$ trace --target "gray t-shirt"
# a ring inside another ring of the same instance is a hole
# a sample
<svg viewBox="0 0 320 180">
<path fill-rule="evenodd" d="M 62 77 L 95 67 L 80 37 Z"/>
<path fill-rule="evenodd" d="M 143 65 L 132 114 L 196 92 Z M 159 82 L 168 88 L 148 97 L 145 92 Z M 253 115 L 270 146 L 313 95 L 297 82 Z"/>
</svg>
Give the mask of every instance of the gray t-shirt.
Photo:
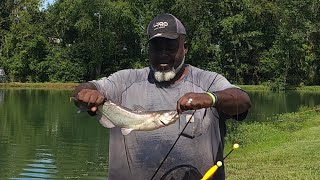
<svg viewBox="0 0 320 180">
<path fill-rule="evenodd" d="M 127 108 L 132 109 L 138 105 L 142 107 L 147 111 L 168 110 L 175 110 L 177 101 L 182 96 L 186 93 L 191 92 L 202 93 L 207 91 L 214 92 L 236 87 L 229 82 L 226 78 L 219 74 L 213 72 L 205 71 L 190 65 L 189 71 L 182 81 L 169 87 L 161 87 L 155 82 L 150 68 L 121 70 L 111 75 L 107 78 L 95 81 L 91 81 L 102 94 L 108 99 Z M 128 135 L 125 136 L 121 134 L 120 128 L 114 128 L 110 129 L 109 151 L 109 180 L 145 180 L 150 179 L 168 152 L 194 111 L 189 111 L 184 113 L 180 116 L 180 120 L 171 125 L 152 131 L 133 131 Z M 154 179 L 181 179 L 194 176 L 199 179 L 199 173 L 201 173 L 200 177 L 218 160 L 222 160 L 223 154 L 223 138 L 219 128 L 219 114 L 215 108 L 209 108 L 207 109 L 200 109 L 196 111 L 191 122 L 184 131 L 185 135 L 180 138 Z M 219 173 L 220 179 L 224 179 L 224 170 L 222 167 Z"/>
</svg>

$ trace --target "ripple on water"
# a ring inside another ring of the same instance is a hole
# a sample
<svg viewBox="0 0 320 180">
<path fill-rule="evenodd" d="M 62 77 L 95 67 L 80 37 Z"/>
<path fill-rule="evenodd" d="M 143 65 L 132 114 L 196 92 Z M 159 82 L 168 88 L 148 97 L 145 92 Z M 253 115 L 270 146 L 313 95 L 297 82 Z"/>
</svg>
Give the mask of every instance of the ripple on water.
<svg viewBox="0 0 320 180">
<path fill-rule="evenodd" d="M 50 153 L 52 151 L 49 149 L 36 149 L 35 158 L 30 160 L 24 161 L 27 163 L 22 167 L 21 171 L 17 177 L 13 177 L 9 179 L 17 179 L 21 180 L 30 179 L 54 179 L 57 177 L 56 175 L 58 172 L 57 168 L 55 164 L 55 160 L 53 159 L 54 155 Z"/>
</svg>

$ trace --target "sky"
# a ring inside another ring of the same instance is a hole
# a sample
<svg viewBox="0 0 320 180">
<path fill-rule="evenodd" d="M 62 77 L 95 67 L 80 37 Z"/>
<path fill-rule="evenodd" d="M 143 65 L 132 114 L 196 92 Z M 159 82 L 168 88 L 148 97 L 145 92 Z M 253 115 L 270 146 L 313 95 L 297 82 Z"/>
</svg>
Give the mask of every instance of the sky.
<svg viewBox="0 0 320 180">
<path fill-rule="evenodd" d="M 44 7 L 46 7 L 48 3 L 50 4 L 54 3 L 55 0 L 44 0 Z"/>
<path fill-rule="evenodd" d="M 45 0 L 46 3 L 52 4 L 54 1 L 55 0 Z"/>
</svg>

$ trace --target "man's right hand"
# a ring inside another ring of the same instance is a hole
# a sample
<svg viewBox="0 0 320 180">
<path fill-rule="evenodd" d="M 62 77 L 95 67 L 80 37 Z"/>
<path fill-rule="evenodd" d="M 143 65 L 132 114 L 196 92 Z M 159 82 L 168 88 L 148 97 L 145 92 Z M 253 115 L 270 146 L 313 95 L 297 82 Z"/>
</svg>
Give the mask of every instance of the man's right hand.
<svg viewBox="0 0 320 180">
<path fill-rule="evenodd" d="M 97 90 L 89 89 L 82 89 L 81 91 L 77 93 L 76 98 L 79 102 L 80 103 L 86 103 L 88 108 L 89 109 L 93 112 L 97 111 L 97 107 L 102 104 L 104 103 L 105 99 L 104 95 L 98 91 Z"/>
</svg>

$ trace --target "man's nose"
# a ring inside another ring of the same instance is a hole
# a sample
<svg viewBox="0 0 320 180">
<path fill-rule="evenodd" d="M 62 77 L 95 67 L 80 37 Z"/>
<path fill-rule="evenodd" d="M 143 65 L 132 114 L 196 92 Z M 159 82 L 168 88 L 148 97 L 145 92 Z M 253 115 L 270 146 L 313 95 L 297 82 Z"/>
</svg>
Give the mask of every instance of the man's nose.
<svg viewBox="0 0 320 180">
<path fill-rule="evenodd" d="M 169 55 L 169 53 L 168 49 L 164 47 L 165 48 L 160 48 L 157 50 L 157 54 L 162 55 Z"/>
</svg>

